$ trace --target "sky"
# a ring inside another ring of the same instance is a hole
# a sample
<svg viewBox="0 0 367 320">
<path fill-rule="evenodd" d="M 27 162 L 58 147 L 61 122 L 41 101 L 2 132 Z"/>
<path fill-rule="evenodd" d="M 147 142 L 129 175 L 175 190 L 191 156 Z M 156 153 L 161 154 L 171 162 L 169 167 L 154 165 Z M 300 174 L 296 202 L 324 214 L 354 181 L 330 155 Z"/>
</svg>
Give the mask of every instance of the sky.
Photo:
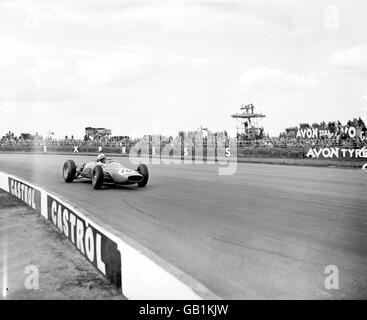
<svg viewBox="0 0 367 320">
<path fill-rule="evenodd" d="M 232 136 L 236 130 L 236 122 L 230 115 L 239 111 L 240 105 L 253 103 L 257 111 L 267 115 L 262 124 L 268 134 L 277 135 L 287 127 L 302 123 L 340 120 L 344 123 L 358 116 L 367 119 L 367 1 L 263 0 L 176 0 L 56 0 L 0 0 L 0 137 L 8 131 L 46 134 L 49 130 L 55 133 L 56 137 L 70 136 L 83 137 L 86 126 L 111 128 L 113 135 L 129 135 L 133 137 L 151 133 L 173 134 L 180 130 L 195 130 L 202 125 L 213 131 L 227 130 Z"/>
</svg>

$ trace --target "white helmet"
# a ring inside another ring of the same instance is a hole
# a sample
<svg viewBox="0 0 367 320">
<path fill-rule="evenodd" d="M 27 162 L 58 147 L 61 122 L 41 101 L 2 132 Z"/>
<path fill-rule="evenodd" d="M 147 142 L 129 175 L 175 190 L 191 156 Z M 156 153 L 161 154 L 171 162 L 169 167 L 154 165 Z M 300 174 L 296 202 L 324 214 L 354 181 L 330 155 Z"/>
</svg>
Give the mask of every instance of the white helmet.
<svg viewBox="0 0 367 320">
<path fill-rule="evenodd" d="M 106 156 L 105 155 L 101 153 L 101 155 L 100 153 L 97 157 L 97 162 L 104 162 L 102 161 L 106 160 Z"/>
</svg>

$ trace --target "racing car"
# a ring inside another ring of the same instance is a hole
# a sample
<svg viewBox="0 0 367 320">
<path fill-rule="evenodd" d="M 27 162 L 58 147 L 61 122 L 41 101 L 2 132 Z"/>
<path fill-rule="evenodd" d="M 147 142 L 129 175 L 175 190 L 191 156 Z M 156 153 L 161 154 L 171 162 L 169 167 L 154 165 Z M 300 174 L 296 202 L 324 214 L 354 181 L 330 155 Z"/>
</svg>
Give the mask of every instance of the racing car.
<svg viewBox="0 0 367 320">
<path fill-rule="evenodd" d="M 99 154 L 96 161 L 92 161 L 78 166 L 73 160 L 67 160 L 63 167 L 63 178 L 66 183 L 71 183 L 76 179 L 81 179 L 85 178 L 91 180 L 94 189 L 100 189 L 104 183 L 108 184 L 123 185 L 130 185 L 137 184 L 138 187 L 144 187 L 148 184 L 149 174 L 146 164 L 140 164 L 136 170 L 129 169 L 125 167 L 119 162 L 113 159 L 107 160 L 106 156 L 102 154 Z"/>
</svg>

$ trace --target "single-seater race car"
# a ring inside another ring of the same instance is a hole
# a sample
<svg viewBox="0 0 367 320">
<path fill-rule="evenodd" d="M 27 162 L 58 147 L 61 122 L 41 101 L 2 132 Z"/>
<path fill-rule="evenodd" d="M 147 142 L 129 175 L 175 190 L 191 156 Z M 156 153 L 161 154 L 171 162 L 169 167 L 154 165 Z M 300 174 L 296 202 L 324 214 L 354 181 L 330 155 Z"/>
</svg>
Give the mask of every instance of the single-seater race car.
<svg viewBox="0 0 367 320">
<path fill-rule="evenodd" d="M 113 159 L 108 160 L 103 154 L 99 154 L 96 161 L 92 161 L 82 165 L 76 165 L 73 160 L 67 160 L 63 167 L 63 177 L 65 182 L 70 183 L 77 179 L 83 179 L 81 178 L 91 179 L 92 183 L 94 189 L 100 189 L 104 183 L 108 184 L 125 185 L 130 185 L 137 184 L 138 187 L 144 187 L 148 184 L 149 174 L 146 164 L 140 164 L 136 170 L 129 169 L 125 167 L 119 162 Z"/>
</svg>

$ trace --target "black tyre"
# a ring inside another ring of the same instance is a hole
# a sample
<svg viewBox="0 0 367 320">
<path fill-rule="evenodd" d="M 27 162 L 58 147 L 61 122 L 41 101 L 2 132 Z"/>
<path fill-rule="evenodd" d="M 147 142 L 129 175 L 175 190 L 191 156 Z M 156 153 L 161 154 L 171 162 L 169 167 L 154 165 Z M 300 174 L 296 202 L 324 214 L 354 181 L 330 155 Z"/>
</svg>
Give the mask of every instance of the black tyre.
<svg viewBox="0 0 367 320">
<path fill-rule="evenodd" d="M 103 168 L 100 166 L 96 166 L 93 171 L 92 180 L 92 184 L 94 189 L 99 189 L 101 188 L 103 184 L 104 178 Z"/>
<path fill-rule="evenodd" d="M 63 177 L 65 182 L 70 183 L 74 181 L 76 174 L 76 165 L 74 161 L 73 160 L 69 160 L 67 161 L 66 161 L 63 167 Z"/>
<path fill-rule="evenodd" d="M 143 180 L 138 183 L 138 187 L 145 187 L 147 185 L 149 177 L 149 172 L 147 166 L 144 164 L 140 164 L 137 169 L 136 171 L 142 175 L 143 176 Z"/>
</svg>

